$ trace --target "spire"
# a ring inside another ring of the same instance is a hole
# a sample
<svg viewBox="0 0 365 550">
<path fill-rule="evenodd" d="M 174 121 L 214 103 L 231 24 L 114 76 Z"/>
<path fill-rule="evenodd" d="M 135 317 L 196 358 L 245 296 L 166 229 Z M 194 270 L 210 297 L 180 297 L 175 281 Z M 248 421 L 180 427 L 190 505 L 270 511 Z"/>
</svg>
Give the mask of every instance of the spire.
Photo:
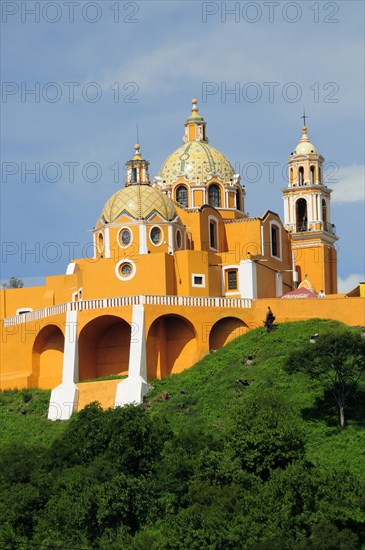
<svg viewBox="0 0 365 550">
<path fill-rule="evenodd" d="M 200 114 L 197 105 L 198 101 L 195 97 L 192 100 L 191 114 L 187 119 L 185 125 L 185 134 L 183 139 L 184 143 L 191 141 L 201 141 L 208 142 L 206 135 L 206 123 L 203 118 Z"/>
<path fill-rule="evenodd" d="M 150 185 L 148 170 L 149 162 L 143 159 L 140 150 L 140 145 L 135 143 L 134 148 L 134 153 L 133 158 L 126 163 L 127 175 L 125 182 L 125 186 L 134 185 Z"/>
</svg>

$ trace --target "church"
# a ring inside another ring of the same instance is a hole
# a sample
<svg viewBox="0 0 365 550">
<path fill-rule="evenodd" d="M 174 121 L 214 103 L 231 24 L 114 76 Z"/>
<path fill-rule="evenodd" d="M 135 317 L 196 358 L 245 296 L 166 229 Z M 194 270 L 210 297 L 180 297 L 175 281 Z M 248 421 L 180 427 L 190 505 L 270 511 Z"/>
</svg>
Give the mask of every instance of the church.
<svg viewBox="0 0 365 550">
<path fill-rule="evenodd" d="M 149 165 L 138 143 L 126 164 L 126 181 L 106 202 L 93 229 L 94 257 L 75 259 L 68 264 L 65 274 L 47 277 L 45 286 L 1 290 L 1 323 L 2 335 L 0 389 L 37 387 L 52 390 L 48 416 L 52 420 L 69 418 L 73 412 L 96 400 L 106 407 L 142 402 L 151 380 L 180 372 L 248 330 L 261 326 L 268 304 L 272 307 L 279 322 L 317 317 L 338 319 L 350 325 L 365 325 L 364 297 L 337 295 L 337 260 L 335 244 L 338 239 L 331 217 L 331 190 L 323 183 L 323 157 L 312 143 L 304 124 L 299 140 L 288 160 L 288 181 L 282 192 L 284 207 L 283 223 L 278 214 L 268 209 L 259 217 L 249 217 L 245 210 L 245 186 L 225 155 L 209 144 L 206 123 L 193 98 L 190 115 L 186 119 L 182 145 L 168 156 L 153 180 L 149 173 Z M 326 299 L 287 300 L 280 298 L 298 287 L 311 290 L 315 299 L 320 290 L 325 292 Z"/>
</svg>

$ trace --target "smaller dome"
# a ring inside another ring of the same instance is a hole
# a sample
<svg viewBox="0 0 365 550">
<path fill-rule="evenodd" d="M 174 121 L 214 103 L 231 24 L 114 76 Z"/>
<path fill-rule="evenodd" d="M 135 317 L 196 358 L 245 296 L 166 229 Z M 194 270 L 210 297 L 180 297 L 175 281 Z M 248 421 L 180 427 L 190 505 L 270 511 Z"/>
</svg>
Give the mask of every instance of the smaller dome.
<svg viewBox="0 0 365 550">
<path fill-rule="evenodd" d="M 303 125 L 302 131 L 302 135 L 301 139 L 299 143 L 296 147 L 293 154 L 300 155 L 317 154 L 317 151 L 315 147 L 310 141 L 310 140 L 307 134 L 307 127 Z"/>
<path fill-rule="evenodd" d="M 119 190 L 109 198 L 103 209 L 101 216 L 101 221 L 105 223 L 110 223 L 114 222 L 124 213 L 130 216 L 136 220 L 146 220 L 156 213 L 160 215 L 165 221 L 171 221 L 177 217 L 177 215 L 174 204 L 164 193 L 148 185 L 141 185 L 135 184 Z"/>
</svg>

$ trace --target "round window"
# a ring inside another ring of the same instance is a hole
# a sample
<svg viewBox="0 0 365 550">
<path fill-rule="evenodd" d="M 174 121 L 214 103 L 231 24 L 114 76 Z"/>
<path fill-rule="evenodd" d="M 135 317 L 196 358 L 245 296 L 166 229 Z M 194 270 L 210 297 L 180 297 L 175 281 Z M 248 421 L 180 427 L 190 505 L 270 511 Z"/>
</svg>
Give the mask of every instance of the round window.
<svg viewBox="0 0 365 550">
<path fill-rule="evenodd" d="M 129 229 L 122 229 L 119 235 L 119 241 L 122 246 L 126 246 L 130 244 L 131 242 L 131 233 Z"/>
<path fill-rule="evenodd" d="M 176 236 L 176 245 L 179 250 L 181 249 L 182 245 L 182 239 L 181 232 L 178 230 L 177 229 Z"/>
<path fill-rule="evenodd" d="M 121 269 L 120 270 L 121 274 L 125 277 L 128 277 L 132 272 L 132 268 L 131 264 L 127 263 L 125 263 L 121 265 Z"/>
<path fill-rule="evenodd" d="M 160 244 L 162 237 L 162 233 L 160 228 L 158 227 L 154 227 L 151 229 L 150 236 L 151 240 L 154 245 L 156 245 Z"/>
</svg>

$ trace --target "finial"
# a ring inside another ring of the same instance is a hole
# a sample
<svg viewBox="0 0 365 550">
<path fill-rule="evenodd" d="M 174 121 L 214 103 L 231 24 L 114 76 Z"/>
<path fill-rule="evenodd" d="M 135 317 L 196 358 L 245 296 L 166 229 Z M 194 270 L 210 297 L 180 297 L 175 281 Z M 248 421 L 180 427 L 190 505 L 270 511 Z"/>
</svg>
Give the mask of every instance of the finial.
<svg viewBox="0 0 365 550">
<path fill-rule="evenodd" d="M 140 147 L 140 146 L 137 142 L 134 146 L 135 154 L 134 152 L 133 160 L 141 160 Z"/>
<path fill-rule="evenodd" d="M 198 111 L 198 109 L 197 105 L 198 101 L 197 98 L 193 98 L 192 101 L 192 112 L 194 113 Z"/>
</svg>

